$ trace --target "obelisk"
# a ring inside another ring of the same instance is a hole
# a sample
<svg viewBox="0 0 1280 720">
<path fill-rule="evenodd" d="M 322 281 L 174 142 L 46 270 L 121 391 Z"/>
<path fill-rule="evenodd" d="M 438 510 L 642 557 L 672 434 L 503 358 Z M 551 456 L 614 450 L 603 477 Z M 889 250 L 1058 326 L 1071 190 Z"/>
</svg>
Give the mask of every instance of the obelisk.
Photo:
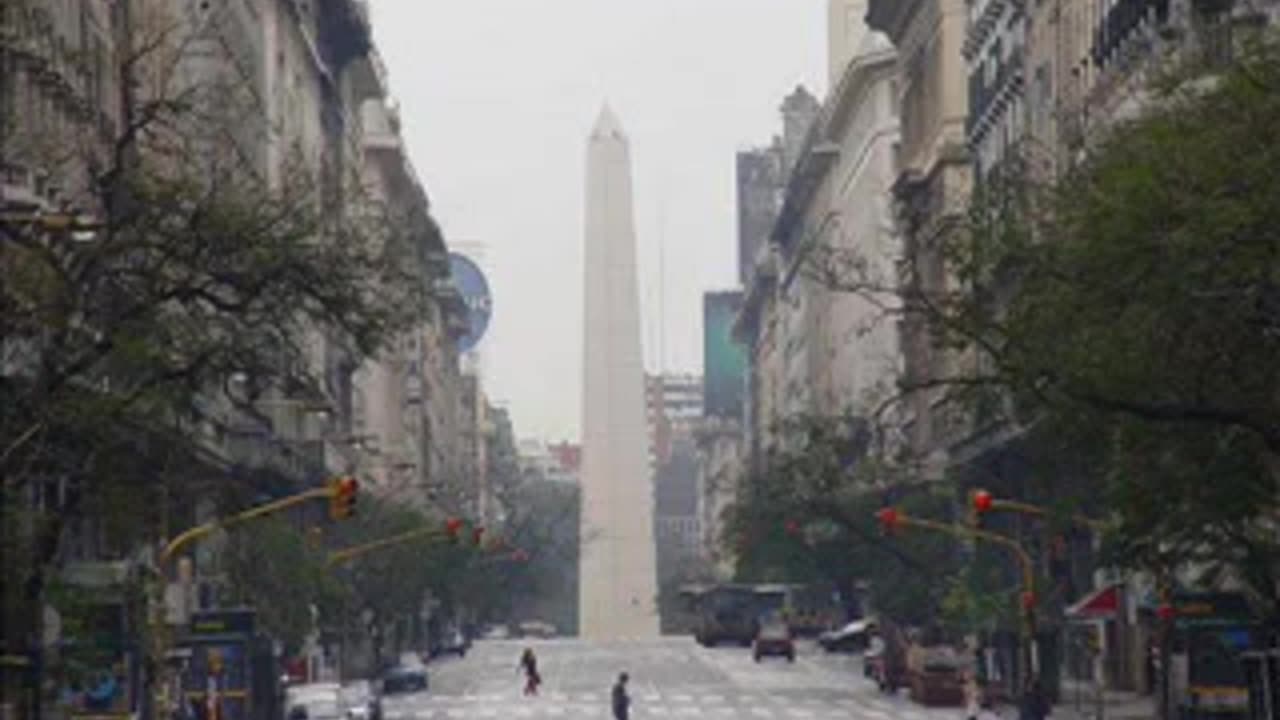
<svg viewBox="0 0 1280 720">
<path fill-rule="evenodd" d="M 629 144 L 616 115 L 606 106 L 600 113 L 588 143 L 586 163 L 584 297 L 584 368 L 581 485 L 583 494 L 580 575 L 580 633 L 585 639 L 608 640 L 653 637 L 658 634 L 656 565 L 652 518 L 653 495 L 648 465 L 639 300 Z"/>
</svg>

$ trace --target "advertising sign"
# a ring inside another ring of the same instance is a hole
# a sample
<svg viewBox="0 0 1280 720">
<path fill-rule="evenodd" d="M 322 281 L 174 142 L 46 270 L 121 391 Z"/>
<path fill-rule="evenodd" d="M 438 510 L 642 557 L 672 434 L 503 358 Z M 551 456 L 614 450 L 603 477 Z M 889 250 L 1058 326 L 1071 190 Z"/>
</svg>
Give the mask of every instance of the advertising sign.
<svg viewBox="0 0 1280 720">
<path fill-rule="evenodd" d="M 489 285 L 480 269 L 472 260 L 458 253 L 450 253 L 450 266 L 453 281 L 461 294 L 468 311 L 468 329 L 466 335 L 459 340 L 459 351 L 465 353 L 474 348 L 483 337 L 490 322 L 492 303 Z"/>
<path fill-rule="evenodd" d="M 743 414 L 747 367 L 746 348 L 732 337 L 732 326 L 742 304 L 743 296 L 741 290 L 704 293 L 704 413 L 709 417 L 741 419 Z"/>
<path fill-rule="evenodd" d="M 186 644 L 191 651 L 190 661 L 183 676 L 186 703 L 180 715 L 188 720 L 251 720 L 253 704 L 250 676 L 249 647 L 255 624 L 253 610 L 233 610 L 199 612 L 193 615 Z"/>
</svg>

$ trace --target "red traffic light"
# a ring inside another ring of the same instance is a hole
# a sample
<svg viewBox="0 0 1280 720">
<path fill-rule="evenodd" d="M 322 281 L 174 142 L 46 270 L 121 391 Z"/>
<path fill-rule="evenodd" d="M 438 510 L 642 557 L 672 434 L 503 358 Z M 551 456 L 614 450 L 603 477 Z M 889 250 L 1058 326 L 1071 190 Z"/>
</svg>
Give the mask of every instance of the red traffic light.
<svg viewBox="0 0 1280 720">
<path fill-rule="evenodd" d="M 1027 591 L 1021 594 L 1021 603 L 1024 610 L 1031 610 L 1037 605 L 1037 598 L 1034 592 Z"/>
<path fill-rule="evenodd" d="M 479 526 L 473 529 L 473 541 L 476 546 L 480 546 L 482 543 L 485 531 L 485 527 Z"/>
<path fill-rule="evenodd" d="M 359 488 L 359 483 L 355 478 L 347 476 L 330 481 L 329 487 L 330 517 L 335 520 L 345 519 L 355 514 L 357 496 Z"/>
<path fill-rule="evenodd" d="M 1157 610 L 1157 615 L 1161 621 L 1169 621 L 1175 619 L 1177 615 L 1177 611 L 1174 606 L 1167 604 L 1161 604 Z"/>
<path fill-rule="evenodd" d="M 456 539 L 464 524 L 464 520 L 454 517 L 446 519 L 445 526 L 445 531 L 450 537 Z"/>
<path fill-rule="evenodd" d="M 877 511 L 876 516 L 881 525 L 883 532 L 890 533 L 896 531 L 901 521 L 900 516 L 896 508 L 891 507 L 887 507 Z"/>
<path fill-rule="evenodd" d="M 983 490 L 977 490 L 972 493 L 972 502 L 974 510 L 980 513 L 986 513 L 992 509 L 994 502 L 994 498 L 990 492 Z"/>
</svg>

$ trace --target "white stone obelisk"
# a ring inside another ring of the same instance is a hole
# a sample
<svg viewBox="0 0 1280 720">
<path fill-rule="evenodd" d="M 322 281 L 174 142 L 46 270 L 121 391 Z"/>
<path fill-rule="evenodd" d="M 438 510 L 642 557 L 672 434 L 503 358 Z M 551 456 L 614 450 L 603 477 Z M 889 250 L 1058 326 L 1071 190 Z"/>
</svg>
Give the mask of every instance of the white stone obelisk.
<svg viewBox="0 0 1280 720">
<path fill-rule="evenodd" d="M 629 144 L 615 114 L 606 106 L 600 113 L 587 148 L 585 220 L 584 367 L 581 485 L 583 496 L 580 578 L 580 634 L 585 638 L 603 640 L 653 637 L 658 634 L 656 565 L 653 532 L 653 497 L 648 462 L 648 437 L 643 390 L 644 379 Z"/>
</svg>

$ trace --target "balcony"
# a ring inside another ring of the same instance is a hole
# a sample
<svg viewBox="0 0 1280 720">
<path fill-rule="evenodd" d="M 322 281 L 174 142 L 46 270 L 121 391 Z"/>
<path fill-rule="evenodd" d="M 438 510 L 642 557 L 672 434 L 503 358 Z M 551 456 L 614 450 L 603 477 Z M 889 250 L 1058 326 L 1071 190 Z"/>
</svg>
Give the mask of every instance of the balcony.
<svg viewBox="0 0 1280 720">
<path fill-rule="evenodd" d="M 1121 58 L 1121 51 L 1134 39 L 1141 36 L 1146 29 L 1166 24 L 1169 20 L 1170 0 L 1120 0 L 1109 10 L 1095 32 L 1095 39 L 1091 55 L 1096 67 L 1103 68 Z"/>
<path fill-rule="evenodd" d="M 1024 50 L 1020 47 L 1015 47 L 1010 50 L 1009 58 L 1000 64 L 996 71 L 994 79 L 989 83 L 984 82 L 985 63 L 970 74 L 968 91 L 969 111 L 966 121 L 966 133 L 971 144 L 977 143 L 995 126 L 1012 99 L 1022 92 L 1024 81 Z"/>
<path fill-rule="evenodd" d="M 400 133 L 400 124 L 397 110 L 380 99 L 371 99 L 364 102 L 360 107 L 361 117 L 362 140 L 366 150 L 386 152 L 397 156 L 402 154 L 402 143 Z"/>
</svg>

